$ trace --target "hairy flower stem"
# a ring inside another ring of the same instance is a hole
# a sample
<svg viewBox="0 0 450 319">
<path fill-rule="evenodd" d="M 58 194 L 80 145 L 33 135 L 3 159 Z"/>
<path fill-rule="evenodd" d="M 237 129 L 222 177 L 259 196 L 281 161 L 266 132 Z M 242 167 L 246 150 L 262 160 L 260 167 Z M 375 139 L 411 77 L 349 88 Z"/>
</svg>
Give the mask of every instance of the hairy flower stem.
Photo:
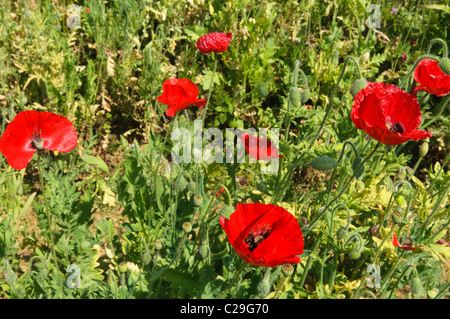
<svg viewBox="0 0 450 319">
<path fill-rule="evenodd" d="M 440 43 L 443 49 L 443 56 L 444 58 L 448 56 L 448 49 L 447 44 L 443 39 L 439 38 L 435 38 L 429 42 L 427 50 L 427 54 L 431 54 L 431 49 L 434 43 Z"/>
<path fill-rule="evenodd" d="M 315 240 L 314 244 L 311 250 L 311 253 L 308 257 L 308 259 L 303 272 L 302 276 L 300 280 L 299 286 L 302 287 L 303 287 L 308 273 L 312 265 L 313 259 L 314 259 L 312 256 L 317 250 L 319 246 L 321 238 L 323 234 L 323 232 L 320 232 Z"/>
<path fill-rule="evenodd" d="M 247 268 L 248 264 L 246 262 L 242 261 L 242 263 L 239 269 L 234 276 L 233 280 L 232 281 L 228 287 L 219 295 L 218 299 L 223 299 L 226 295 L 232 288 L 240 277 L 240 275 L 245 268 Z"/>
<path fill-rule="evenodd" d="M 217 67 L 217 58 L 213 55 L 214 62 L 213 71 L 211 78 L 207 100 L 205 107 L 204 107 L 201 120 L 203 124 L 204 122 L 209 104 L 210 104 L 210 99 L 214 82 L 214 78 L 216 73 Z"/>
<path fill-rule="evenodd" d="M 52 222 L 49 205 L 48 206 L 47 200 L 45 194 L 45 186 L 41 169 L 41 156 L 38 151 L 38 163 L 37 163 L 39 179 L 45 206 L 46 216 L 48 224 L 50 241 L 50 246 L 54 260 L 56 270 L 58 285 L 58 287 L 61 282 L 60 281 L 59 267 L 56 254 L 55 247 L 54 236 L 52 228 Z"/>
</svg>

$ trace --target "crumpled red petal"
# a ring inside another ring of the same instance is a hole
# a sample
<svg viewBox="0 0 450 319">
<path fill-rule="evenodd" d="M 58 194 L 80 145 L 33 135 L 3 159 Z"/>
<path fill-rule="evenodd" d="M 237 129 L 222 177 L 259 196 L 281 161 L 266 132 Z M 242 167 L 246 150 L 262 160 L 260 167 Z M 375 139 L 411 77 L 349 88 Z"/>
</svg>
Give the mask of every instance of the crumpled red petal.
<svg viewBox="0 0 450 319">
<path fill-rule="evenodd" d="M 232 33 L 212 32 L 214 33 L 209 33 L 205 35 L 201 36 L 195 44 L 199 51 L 205 54 L 212 52 L 223 52 L 227 50 L 229 46 L 229 44 L 232 39 Z"/>
<path fill-rule="evenodd" d="M 179 111 L 183 110 L 187 108 L 191 105 L 195 105 L 202 108 L 206 105 L 207 99 L 197 99 L 199 92 L 197 86 L 193 82 L 188 79 L 182 79 L 172 78 L 167 80 L 163 84 L 163 93 L 156 99 L 160 102 L 169 106 L 169 107 L 166 111 L 166 115 L 172 117 Z"/>
<path fill-rule="evenodd" d="M 419 62 L 414 72 L 414 80 L 420 84 L 414 88 L 414 93 L 420 90 L 422 90 L 435 95 L 439 97 L 445 96 L 450 93 L 450 75 L 445 74 L 438 66 L 438 61 L 431 59 L 424 59 Z"/>
</svg>

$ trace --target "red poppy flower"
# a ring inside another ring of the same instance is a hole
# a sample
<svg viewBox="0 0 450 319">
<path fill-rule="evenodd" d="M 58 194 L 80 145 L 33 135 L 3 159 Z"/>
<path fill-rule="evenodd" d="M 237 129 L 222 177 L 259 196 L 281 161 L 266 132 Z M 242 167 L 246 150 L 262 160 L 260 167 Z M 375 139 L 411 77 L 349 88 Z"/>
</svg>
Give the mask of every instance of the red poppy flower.
<svg viewBox="0 0 450 319">
<path fill-rule="evenodd" d="M 421 248 L 426 248 L 424 247 L 412 247 L 408 245 L 399 243 L 395 234 L 393 234 L 393 237 L 392 244 L 397 247 L 406 250 L 415 250 Z"/>
<path fill-rule="evenodd" d="M 169 107 L 166 111 L 166 115 L 172 117 L 179 111 L 183 110 L 193 104 L 201 108 L 205 107 L 207 100 L 205 99 L 197 99 L 199 92 L 197 86 L 193 82 L 188 79 L 182 79 L 172 78 L 167 80 L 163 84 L 163 93 L 156 99 L 159 101 L 169 106 Z"/>
<path fill-rule="evenodd" d="M 251 203 L 249 204 L 237 204 L 235 212 L 231 214 L 230 219 L 224 217 L 220 217 L 219 221 L 226 233 L 229 241 L 236 253 L 248 263 L 254 265 L 265 267 L 273 267 L 287 263 L 299 263 L 300 259 L 299 255 L 303 253 L 304 242 L 302 232 L 299 224 L 296 218 L 291 214 L 281 207 L 270 204 Z"/>
<path fill-rule="evenodd" d="M 422 90 L 440 97 L 444 96 L 450 93 L 450 75 L 445 74 L 438 66 L 438 61 L 431 59 L 424 59 L 419 62 L 414 72 L 414 80 L 420 84 L 420 86 L 415 87 L 414 92 Z"/>
<path fill-rule="evenodd" d="M 88 13 L 90 13 L 90 9 L 86 8 L 85 7 L 85 11 Z"/>
<path fill-rule="evenodd" d="M 195 45 L 204 55 L 210 52 L 222 52 L 228 50 L 229 44 L 232 39 L 232 34 L 230 33 L 213 32 L 202 36 L 199 38 Z"/>
<path fill-rule="evenodd" d="M 389 145 L 397 145 L 405 142 L 409 140 L 419 140 L 431 137 L 431 133 L 426 131 L 417 129 L 421 122 L 420 106 L 414 96 L 393 85 L 377 82 L 373 83 L 367 82 L 367 87 L 359 91 L 355 96 L 351 114 L 351 118 L 358 129 L 363 129 L 370 136 L 381 143 Z"/>
<path fill-rule="evenodd" d="M 224 194 L 225 194 L 225 190 L 222 186 L 219 192 L 216 192 L 216 196 L 220 196 Z"/>
<path fill-rule="evenodd" d="M 25 168 L 32 158 L 36 150 L 45 149 L 61 152 L 70 152 L 77 144 L 77 134 L 73 125 L 67 118 L 49 112 L 33 111 L 22 111 L 9 123 L 0 139 L 0 151 L 6 158 L 9 164 L 15 169 L 19 170 Z"/>
<path fill-rule="evenodd" d="M 247 133 L 240 133 L 239 137 L 244 146 L 246 151 L 249 156 L 258 160 L 262 159 L 263 160 L 268 160 L 276 158 L 282 158 L 283 156 L 279 154 L 278 150 L 271 142 L 271 141 L 265 138 L 259 138 Z"/>
</svg>

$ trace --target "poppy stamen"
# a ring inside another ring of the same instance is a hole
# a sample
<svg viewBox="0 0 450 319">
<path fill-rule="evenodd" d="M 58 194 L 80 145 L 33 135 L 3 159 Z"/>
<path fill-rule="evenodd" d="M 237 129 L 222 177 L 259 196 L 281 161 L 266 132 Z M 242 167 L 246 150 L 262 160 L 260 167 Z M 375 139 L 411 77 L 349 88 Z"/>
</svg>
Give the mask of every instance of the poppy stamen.
<svg viewBox="0 0 450 319">
<path fill-rule="evenodd" d="M 258 230 L 253 229 L 248 235 L 244 241 L 248 246 L 249 251 L 251 252 L 265 239 L 269 236 L 272 231 L 272 229 L 268 226 L 266 225 L 262 228 L 256 229 Z"/>
</svg>

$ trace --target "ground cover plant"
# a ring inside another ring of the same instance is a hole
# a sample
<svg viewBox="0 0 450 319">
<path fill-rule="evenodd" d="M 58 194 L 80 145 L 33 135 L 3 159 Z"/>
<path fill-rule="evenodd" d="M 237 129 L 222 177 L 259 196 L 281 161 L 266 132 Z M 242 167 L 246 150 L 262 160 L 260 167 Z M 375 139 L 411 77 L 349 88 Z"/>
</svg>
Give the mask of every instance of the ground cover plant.
<svg viewBox="0 0 450 319">
<path fill-rule="evenodd" d="M 0 9 L 0 275 L 0 298 L 52 298 L 247 299 L 396 299 L 400 298 L 441 299 L 449 297 L 449 214 L 450 60 L 448 56 L 450 1 L 359 1 L 353 0 L 315 1 L 119 0 L 97 1 L 3 0 Z"/>
</svg>

